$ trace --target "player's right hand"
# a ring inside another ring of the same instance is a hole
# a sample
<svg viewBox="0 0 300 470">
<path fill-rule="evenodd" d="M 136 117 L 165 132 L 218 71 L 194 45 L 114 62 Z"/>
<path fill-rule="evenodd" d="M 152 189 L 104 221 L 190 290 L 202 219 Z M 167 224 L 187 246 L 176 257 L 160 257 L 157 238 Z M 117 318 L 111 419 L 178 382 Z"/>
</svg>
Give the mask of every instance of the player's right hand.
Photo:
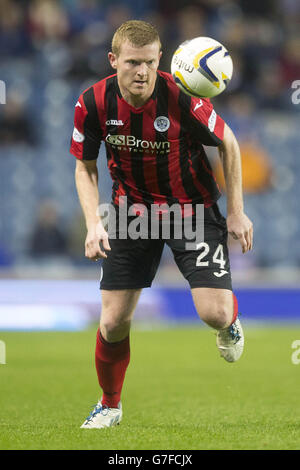
<svg viewBox="0 0 300 470">
<path fill-rule="evenodd" d="M 106 251 L 110 251 L 111 249 L 109 244 L 108 235 L 101 222 L 98 223 L 89 227 L 86 238 L 85 243 L 85 256 L 89 259 L 97 262 L 99 258 L 107 258 Z"/>
<path fill-rule="evenodd" d="M 245 253 L 253 248 L 253 225 L 251 221 L 247 216 L 247 215 L 242 212 L 239 213 L 227 214 L 227 226 L 229 234 L 236 240 L 239 240 L 242 248 L 242 252 Z"/>
</svg>

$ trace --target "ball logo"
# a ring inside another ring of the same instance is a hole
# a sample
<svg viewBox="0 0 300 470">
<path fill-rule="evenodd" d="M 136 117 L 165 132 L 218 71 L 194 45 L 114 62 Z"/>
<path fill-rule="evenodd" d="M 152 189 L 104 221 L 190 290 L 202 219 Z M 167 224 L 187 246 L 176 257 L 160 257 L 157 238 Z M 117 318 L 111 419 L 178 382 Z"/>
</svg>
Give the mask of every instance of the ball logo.
<svg viewBox="0 0 300 470">
<path fill-rule="evenodd" d="M 180 71 L 181 67 L 182 69 L 189 73 L 192 73 L 194 70 L 194 66 L 185 62 L 176 55 L 174 55 L 173 61 L 176 66 L 177 66 Z M 180 53 L 180 50 L 179 51 Z"/>
<path fill-rule="evenodd" d="M 164 116 L 160 116 L 156 118 L 154 122 L 154 128 L 159 132 L 164 132 L 168 130 L 170 126 L 170 122 L 168 118 Z"/>
</svg>

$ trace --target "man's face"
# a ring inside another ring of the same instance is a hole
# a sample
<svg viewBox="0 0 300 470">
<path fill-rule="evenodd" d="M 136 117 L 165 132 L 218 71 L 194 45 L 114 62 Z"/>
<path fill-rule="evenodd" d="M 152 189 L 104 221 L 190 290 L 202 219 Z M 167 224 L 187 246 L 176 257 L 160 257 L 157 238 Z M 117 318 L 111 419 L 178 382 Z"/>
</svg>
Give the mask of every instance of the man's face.
<svg viewBox="0 0 300 470">
<path fill-rule="evenodd" d="M 110 52 L 108 55 L 111 66 L 117 71 L 119 85 L 122 93 L 127 98 L 135 100 L 140 99 L 141 101 L 146 100 L 151 96 L 155 85 L 157 71 L 161 54 L 158 41 L 141 47 L 136 47 L 127 40 L 122 44 L 119 56 L 117 56 Z"/>
</svg>

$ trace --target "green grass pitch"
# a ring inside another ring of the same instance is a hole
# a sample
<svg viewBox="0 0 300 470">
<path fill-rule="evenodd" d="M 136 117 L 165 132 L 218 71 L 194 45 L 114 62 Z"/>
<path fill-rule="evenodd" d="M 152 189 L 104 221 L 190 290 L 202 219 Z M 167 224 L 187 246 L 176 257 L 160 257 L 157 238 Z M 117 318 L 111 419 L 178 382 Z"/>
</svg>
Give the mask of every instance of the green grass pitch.
<svg viewBox="0 0 300 470">
<path fill-rule="evenodd" d="M 300 365 L 294 365 L 291 360 L 293 340 L 300 339 L 300 326 L 292 328 L 245 328 L 246 341 L 244 354 L 238 363 L 229 364 L 219 357 L 213 330 L 207 328 L 191 327 L 148 331 L 133 330 L 131 334 L 131 359 L 124 385 L 122 399 L 124 415 L 120 426 L 104 430 L 81 430 L 80 426 L 100 396 L 94 364 L 94 352 L 96 328 L 88 331 L 67 333 L 61 332 L 18 333 L 2 332 L 0 338 L 6 345 L 7 364 L 0 366 L 0 449 L 56 449 L 163 450 L 224 449 L 300 449 L 300 409 L 299 405 Z"/>
</svg>

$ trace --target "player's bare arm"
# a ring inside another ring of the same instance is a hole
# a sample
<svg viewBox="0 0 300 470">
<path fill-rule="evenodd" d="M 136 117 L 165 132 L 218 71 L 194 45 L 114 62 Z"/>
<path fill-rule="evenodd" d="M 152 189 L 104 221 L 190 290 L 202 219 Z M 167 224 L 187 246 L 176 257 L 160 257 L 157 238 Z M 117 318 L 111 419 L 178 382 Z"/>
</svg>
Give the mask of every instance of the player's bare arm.
<svg viewBox="0 0 300 470">
<path fill-rule="evenodd" d="M 243 253 L 244 253 L 252 249 L 253 243 L 253 225 L 251 221 L 244 212 L 242 186 L 242 178 L 241 159 L 239 146 L 237 140 L 229 126 L 225 124 L 223 143 L 218 147 L 220 156 L 223 166 L 224 175 L 227 193 L 227 223 L 228 231 L 234 239 L 238 239 L 241 245 Z"/>
<path fill-rule="evenodd" d="M 78 160 L 76 162 L 75 177 L 76 186 L 80 202 L 85 218 L 87 230 L 87 234 L 85 242 L 85 256 L 92 260 L 96 260 L 99 258 L 106 258 L 107 256 L 105 251 L 110 250 L 108 235 L 102 224 L 101 220 L 98 214 L 99 199 L 98 180 L 98 172 L 96 160 L 84 160 L 86 161 Z"/>
</svg>

